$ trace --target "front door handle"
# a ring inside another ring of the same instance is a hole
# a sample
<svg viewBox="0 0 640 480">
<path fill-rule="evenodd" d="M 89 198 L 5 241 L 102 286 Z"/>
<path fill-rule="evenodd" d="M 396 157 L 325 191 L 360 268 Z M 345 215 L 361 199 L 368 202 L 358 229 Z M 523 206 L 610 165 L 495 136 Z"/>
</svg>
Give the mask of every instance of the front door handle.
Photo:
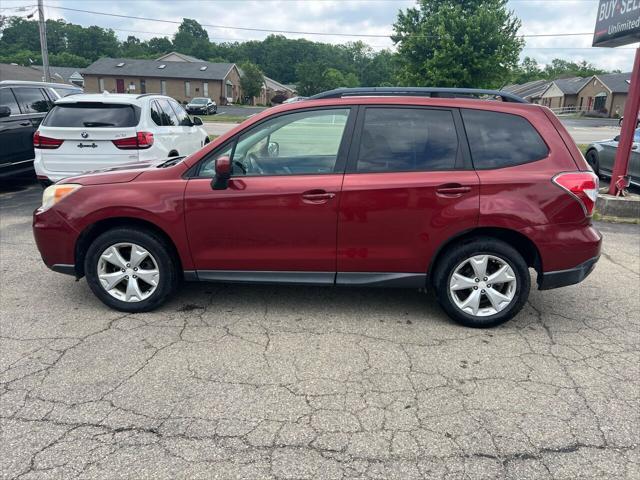
<svg viewBox="0 0 640 480">
<path fill-rule="evenodd" d="M 336 194 L 331 192 L 327 192 L 324 190 L 318 189 L 310 190 L 302 193 L 302 197 L 304 202 L 309 203 L 320 204 L 325 203 L 334 198 Z"/>
<path fill-rule="evenodd" d="M 466 193 L 471 192 L 471 187 L 458 184 L 446 184 L 440 186 L 436 188 L 436 194 L 443 197 L 459 197 Z"/>
<path fill-rule="evenodd" d="M 19 123 L 20 126 L 32 126 L 32 123 L 29 121 L 24 121 Z"/>
</svg>

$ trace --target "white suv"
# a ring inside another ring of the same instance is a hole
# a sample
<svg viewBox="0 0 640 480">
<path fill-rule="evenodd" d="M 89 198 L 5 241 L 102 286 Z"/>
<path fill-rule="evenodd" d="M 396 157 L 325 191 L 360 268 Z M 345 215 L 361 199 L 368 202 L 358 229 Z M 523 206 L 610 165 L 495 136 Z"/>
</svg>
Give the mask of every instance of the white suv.
<svg viewBox="0 0 640 480">
<path fill-rule="evenodd" d="M 172 98 L 154 94 L 133 95 L 129 94 L 105 94 L 80 94 L 58 100 L 47 115 L 34 135 L 35 171 L 41 184 L 46 185 L 84 172 L 103 169 L 133 162 L 152 162 L 175 156 L 188 155 L 196 151 L 209 141 L 201 120 L 196 116 L 192 121 L 184 108 Z"/>
</svg>

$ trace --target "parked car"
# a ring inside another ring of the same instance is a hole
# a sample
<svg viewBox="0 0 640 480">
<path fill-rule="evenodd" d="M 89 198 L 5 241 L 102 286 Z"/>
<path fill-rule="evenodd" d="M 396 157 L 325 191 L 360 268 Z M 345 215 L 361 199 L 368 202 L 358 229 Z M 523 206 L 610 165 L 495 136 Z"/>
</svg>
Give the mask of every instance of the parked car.
<svg viewBox="0 0 640 480">
<path fill-rule="evenodd" d="M 612 177 L 615 159 L 620 137 L 616 136 L 615 138 L 592 143 L 588 147 L 586 153 L 586 159 L 596 175 L 604 177 Z M 630 177 L 630 182 L 636 186 L 640 186 L 640 128 L 635 131 L 634 138 L 634 142 L 632 146 L 631 156 L 629 160 L 628 173 Z"/>
<path fill-rule="evenodd" d="M 207 133 L 202 126 L 202 121 L 196 116 L 192 121 L 182 106 L 170 97 L 153 94 L 132 95 L 103 93 L 76 95 L 58 100 L 38 129 L 33 138 L 35 153 L 35 168 L 38 179 L 45 186 L 70 176 L 133 162 L 146 163 L 181 155 L 190 155 L 209 142 Z"/>
<path fill-rule="evenodd" d="M 216 102 L 209 98 L 203 97 L 195 97 L 186 105 L 186 109 L 189 114 L 198 114 L 209 115 L 217 113 L 217 106 Z"/>
<path fill-rule="evenodd" d="M 623 123 L 624 117 L 620 117 L 619 122 L 619 126 L 622 127 Z M 640 118 L 638 118 L 636 124 L 636 128 L 639 128 L 640 126 Z"/>
<path fill-rule="evenodd" d="M 0 178 L 4 178 L 33 175 L 34 150 L 32 141 L 33 135 L 40 123 L 55 101 L 67 95 L 82 93 L 82 89 L 73 85 L 52 83 L 16 81 L 0 81 L 0 142 L 3 146 L 0 150 Z"/>
<path fill-rule="evenodd" d="M 599 182 L 561 123 L 550 110 L 503 92 L 490 92 L 508 101 L 501 102 L 467 98 L 433 98 L 429 95 L 465 95 L 470 90 L 398 89 L 342 89 L 263 111 L 193 155 L 151 166 L 130 166 L 71 178 L 44 191 L 42 206 L 33 215 L 34 234 L 45 265 L 56 271 L 86 278 L 96 297 L 112 308 L 131 313 L 157 308 L 173 294 L 181 279 L 204 281 L 424 288 L 434 289 L 441 306 L 454 320 L 472 327 L 491 327 L 512 318 L 527 301 L 531 281 L 529 269 L 536 269 L 538 288 L 544 290 L 579 283 L 591 272 L 600 255 L 601 236 L 591 223 Z"/>
</svg>

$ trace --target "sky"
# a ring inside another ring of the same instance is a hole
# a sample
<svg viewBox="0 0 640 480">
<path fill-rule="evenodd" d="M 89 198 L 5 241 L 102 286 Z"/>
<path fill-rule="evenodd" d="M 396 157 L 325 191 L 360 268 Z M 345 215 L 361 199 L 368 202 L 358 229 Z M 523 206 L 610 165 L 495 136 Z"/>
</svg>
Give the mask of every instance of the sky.
<svg viewBox="0 0 640 480">
<path fill-rule="evenodd" d="M 95 25 L 114 29 L 119 37 L 125 39 L 129 34 L 145 40 L 155 36 L 172 36 L 179 26 L 173 23 L 121 18 L 60 9 L 66 8 L 167 20 L 178 22 L 185 16 L 213 26 L 206 28 L 213 42 L 264 39 L 270 33 L 225 27 L 231 27 L 308 32 L 303 34 L 287 33 L 287 37 L 334 43 L 361 40 L 378 50 L 393 47 L 393 42 L 385 36 L 390 34 L 399 10 L 414 6 L 415 0 L 44 0 L 46 18 L 58 18 L 84 26 Z M 574 61 L 585 60 L 603 69 L 631 71 L 636 44 L 617 48 L 591 48 L 592 34 L 594 29 L 598 0 L 509 0 L 508 6 L 522 22 L 520 34 L 590 33 L 576 36 L 526 38 L 526 45 L 521 57 L 531 56 L 543 65 L 556 58 Z M 25 16 L 35 10 L 36 0 L 0 0 L 0 14 Z M 373 35 L 382 37 L 369 37 L 361 35 Z M 313 33 L 324 33 L 330 35 L 318 35 Z"/>
</svg>

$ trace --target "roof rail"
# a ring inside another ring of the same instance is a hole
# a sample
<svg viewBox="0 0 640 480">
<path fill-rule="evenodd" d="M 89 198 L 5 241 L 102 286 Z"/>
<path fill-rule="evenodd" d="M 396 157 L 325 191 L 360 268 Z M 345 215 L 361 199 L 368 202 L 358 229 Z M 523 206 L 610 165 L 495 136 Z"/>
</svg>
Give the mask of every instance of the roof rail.
<svg viewBox="0 0 640 480">
<path fill-rule="evenodd" d="M 414 87 L 359 87 L 357 88 L 340 88 L 320 93 L 308 98 L 311 100 L 348 97 L 365 96 L 408 96 L 427 97 L 450 98 L 476 98 L 486 96 L 500 97 L 504 102 L 523 103 L 530 103 L 518 96 L 508 92 L 495 90 L 464 88 Z"/>
<path fill-rule="evenodd" d="M 160 94 L 154 93 L 143 93 L 145 94 L 140 94 L 135 98 L 138 99 L 148 96 L 158 95 Z"/>
</svg>

